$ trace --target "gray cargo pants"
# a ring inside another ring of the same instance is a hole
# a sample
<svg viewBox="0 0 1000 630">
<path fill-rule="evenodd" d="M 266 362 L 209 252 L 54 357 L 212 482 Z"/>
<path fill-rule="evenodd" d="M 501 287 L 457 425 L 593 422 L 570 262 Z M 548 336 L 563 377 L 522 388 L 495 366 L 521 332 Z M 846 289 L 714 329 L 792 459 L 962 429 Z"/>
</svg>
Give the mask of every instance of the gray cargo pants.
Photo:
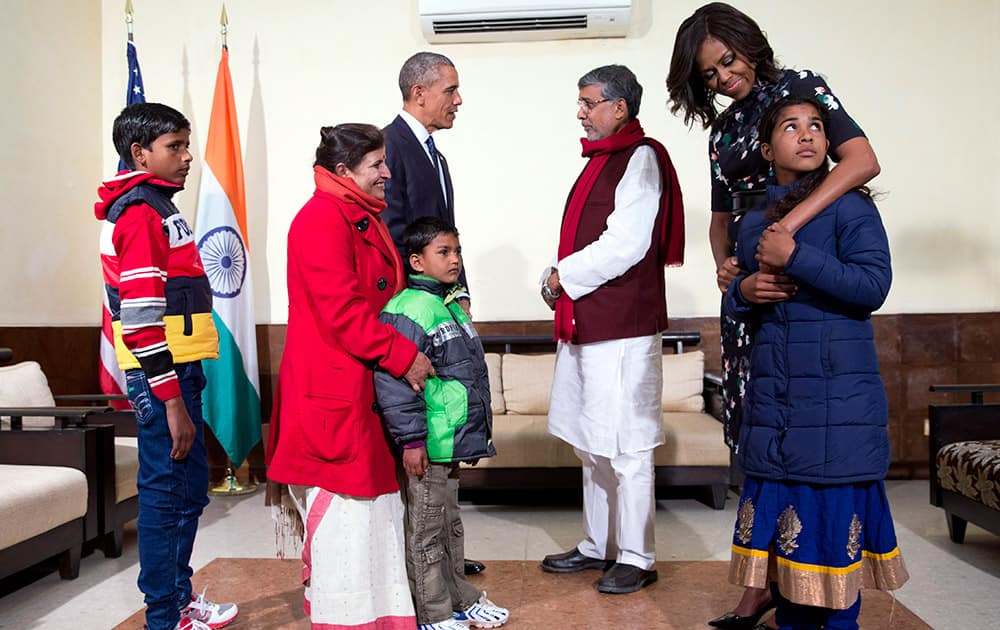
<svg viewBox="0 0 1000 630">
<path fill-rule="evenodd" d="M 458 463 L 443 464 L 431 463 L 422 479 L 402 473 L 401 485 L 405 488 L 405 525 L 406 567 L 418 625 L 431 624 L 450 619 L 453 611 L 466 609 L 480 598 L 479 590 L 464 578 L 464 531 L 460 516 L 458 502 Z"/>
</svg>

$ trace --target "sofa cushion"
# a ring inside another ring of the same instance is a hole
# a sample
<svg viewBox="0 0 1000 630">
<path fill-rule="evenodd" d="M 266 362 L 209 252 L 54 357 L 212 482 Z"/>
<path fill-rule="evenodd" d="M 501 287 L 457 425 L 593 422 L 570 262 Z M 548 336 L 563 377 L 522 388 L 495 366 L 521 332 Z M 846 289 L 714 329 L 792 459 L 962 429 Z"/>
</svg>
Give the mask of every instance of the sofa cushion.
<svg viewBox="0 0 1000 630">
<path fill-rule="evenodd" d="M 0 367 L 0 407 L 54 407 L 55 403 L 45 375 L 36 361 L 25 361 L 13 365 Z M 23 426 L 27 427 L 31 426 L 50 427 L 54 425 L 54 417 L 24 417 Z M 2 418 L 4 428 L 9 428 L 9 417 Z"/>
<path fill-rule="evenodd" d="M 494 415 L 497 415 L 506 413 L 506 406 L 503 393 L 501 365 L 502 363 L 501 355 L 497 353 L 485 353 L 485 360 L 488 371 L 491 400 L 491 408 Z"/>
<path fill-rule="evenodd" d="M 984 440 L 951 443 L 940 449 L 936 456 L 937 472 L 938 480 L 942 488 L 958 493 L 973 501 L 980 503 L 996 510 L 1000 510 L 1000 440 Z"/>
<path fill-rule="evenodd" d="M 561 467 L 580 467 L 580 462 L 570 445 L 547 432 L 547 415 L 522 415 L 508 414 L 494 418 L 494 427 L 493 438 L 497 453 L 495 457 L 481 459 L 477 466 L 487 468 Z"/>
<path fill-rule="evenodd" d="M 137 496 L 137 487 L 138 457 L 137 438 L 131 437 L 115 437 L 115 479 L 116 503 Z"/>
<path fill-rule="evenodd" d="M 570 445 L 548 433 L 546 415 L 520 415 L 508 414 L 495 417 L 493 438 L 497 453 L 495 457 L 482 459 L 478 465 L 485 468 L 560 467 L 579 467 L 580 462 Z M 654 451 L 655 466 L 729 466 L 729 449 L 724 443 L 721 423 L 708 414 L 692 412 L 667 412 L 662 415 L 666 442 Z"/>
<path fill-rule="evenodd" d="M 73 468 L 54 466 L 0 465 L 0 478 L 3 482 L 0 486 L 0 514 L 5 515 L 0 520 L 0 549 L 4 549 L 48 531 L 58 526 L 85 515 L 87 508 L 88 492 L 87 481 L 83 472 Z"/>
<path fill-rule="evenodd" d="M 668 412 L 663 414 L 663 425 L 665 436 L 665 443 L 656 449 L 654 460 L 656 466 L 730 466 L 730 452 L 723 439 L 723 425 L 709 414 L 690 412 Z"/>
<path fill-rule="evenodd" d="M 701 350 L 677 354 L 664 354 L 662 362 L 663 370 L 662 409 L 665 412 L 701 412 L 705 410 L 703 394 L 704 354 Z"/>
<path fill-rule="evenodd" d="M 529 415 L 544 415 L 548 413 L 555 359 L 555 353 L 536 355 L 523 355 L 510 353 L 504 355 L 502 363 L 502 378 L 503 394 L 508 414 Z"/>
</svg>

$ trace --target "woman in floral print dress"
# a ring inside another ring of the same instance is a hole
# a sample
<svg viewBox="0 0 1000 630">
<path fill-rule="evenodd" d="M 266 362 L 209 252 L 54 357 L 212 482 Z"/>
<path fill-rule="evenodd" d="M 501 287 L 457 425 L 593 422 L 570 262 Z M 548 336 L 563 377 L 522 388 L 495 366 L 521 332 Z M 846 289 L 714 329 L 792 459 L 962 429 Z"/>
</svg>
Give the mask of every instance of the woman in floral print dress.
<svg viewBox="0 0 1000 630">
<path fill-rule="evenodd" d="M 722 293 L 740 272 L 736 262 L 735 227 L 746 208 L 761 204 L 772 169 L 760 153 L 757 129 L 762 113 L 775 101 L 787 95 L 814 97 L 824 103 L 831 112 L 829 156 L 837 163 L 823 183 L 779 222 L 793 234 L 848 190 L 865 184 L 879 173 L 878 161 L 867 138 L 820 75 L 812 71 L 780 68 L 763 32 L 752 18 L 723 2 L 704 5 L 681 24 L 676 37 L 667 81 L 672 113 L 683 112 L 686 125 L 697 121 L 710 132 L 709 152 L 712 189 L 709 239 L 717 270 L 717 283 Z M 742 400 L 748 378 L 751 338 L 745 325 L 723 315 L 720 322 L 722 352 L 725 440 L 736 453 L 742 416 Z M 711 622 L 718 628 L 751 629 L 772 604 L 767 589 L 747 589 L 735 610 Z M 773 269 L 778 258 L 768 239 L 763 238 L 756 252 L 763 267 Z M 716 96 L 731 98 L 731 105 L 720 113 L 716 109 Z"/>
</svg>

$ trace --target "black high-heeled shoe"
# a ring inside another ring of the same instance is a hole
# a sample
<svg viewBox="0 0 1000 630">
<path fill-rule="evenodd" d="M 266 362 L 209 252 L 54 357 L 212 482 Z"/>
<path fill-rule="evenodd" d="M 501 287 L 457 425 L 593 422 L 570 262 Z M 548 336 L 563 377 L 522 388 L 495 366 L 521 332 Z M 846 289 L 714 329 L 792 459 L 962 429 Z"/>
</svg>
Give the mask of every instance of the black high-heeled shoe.
<svg viewBox="0 0 1000 630">
<path fill-rule="evenodd" d="M 756 630 L 759 620 L 770 610 L 775 607 L 775 602 L 770 602 L 752 615 L 744 616 L 737 615 L 732 612 L 728 612 L 721 616 L 709 621 L 708 625 L 724 630 Z"/>
</svg>

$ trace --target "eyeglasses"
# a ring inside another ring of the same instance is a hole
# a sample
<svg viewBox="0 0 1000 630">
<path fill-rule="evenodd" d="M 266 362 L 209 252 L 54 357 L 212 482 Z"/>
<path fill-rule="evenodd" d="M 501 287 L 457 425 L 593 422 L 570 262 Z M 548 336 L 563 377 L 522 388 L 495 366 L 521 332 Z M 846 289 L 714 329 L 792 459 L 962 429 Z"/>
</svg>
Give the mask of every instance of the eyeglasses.
<svg viewBox="0 0 1000 630">
<path fill-rule="evenodd" d="M 590 100 L 581 98 L 577 100 L 578 108 L 582 108 L 589 112 L 590 112 L 598 105 L 605 102 L 608 102 L 612 99 L 603 99 L 595 101 L 590 101 Z"/>
</svg>

